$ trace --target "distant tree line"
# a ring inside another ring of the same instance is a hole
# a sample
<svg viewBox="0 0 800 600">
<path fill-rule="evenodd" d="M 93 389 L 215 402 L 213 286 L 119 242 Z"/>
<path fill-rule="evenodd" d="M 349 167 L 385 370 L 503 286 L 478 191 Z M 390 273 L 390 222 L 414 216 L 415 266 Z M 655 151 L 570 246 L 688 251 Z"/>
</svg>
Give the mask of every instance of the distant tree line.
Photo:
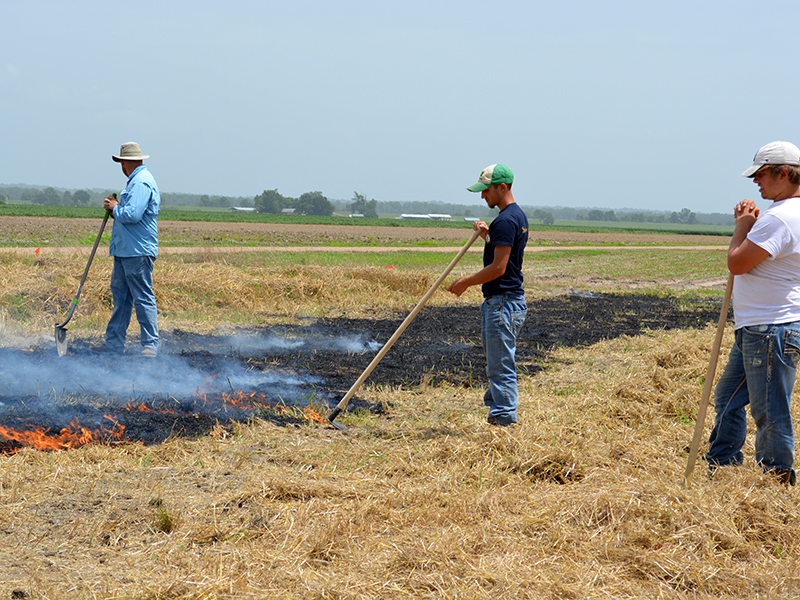
<svg viewBox="0 0 800 600">
<path fill-rule="evenodd" d="M 355 214 L 360 214 L 367 218 L 378 218 L 377 206 L 378 202 L 374 199 L 367 201 L 366 196 L 362 195 L 355 191 L 350 206 L 350 210 Z"/>
<path fill-rule="evenodd" d="M 111 192 L 107 190 L 94 190 L 60 191 L 52 187 L 30 187 L 8 186 L 0 188 L 0 200 L 30 204 L 70 206 L 99 206 Z M 220 196 L 211 196 L 204 194 L 167 193 L 161 192 L 162 206 L 188 206 L 211 207 L 253 206 L 252 198 Z"/>
<path fill-rule="evenodd" d="M 333 216 L 334 206 L 320 191 L 307 192 L 296 198 L 286 197 L 279 193 L 277 189 L 266 190 L 254 198 L 254 205 L 258 213 L 280 214 L 286 209 L 294 209 L 295 214 L 300 214 L 320 216 Z"/>
<path fill-rule="evenodd" d="M 530 213 L 526 215 L 533 221 L 539 222 L 545 225 L 552 225 L 555 221 L 555 217 L 551 212 L 540 209 L 535 209 Z"/>
<path fill-rule="evenodd" d="M 161 192 L 162 204 L 165 208 L 191 207 L 225 208 L 234 206 L 255 207 L 258 212 L 280 214 L 284 209 L 293 208 L 296 214 L 330 216 L 334 214 L 359 214 L 374 218 L 382 215 L 448 213 L 454 218 L 465 217 L 489 220 L 496 215 L 496 210 L 491 210 L 484 204 L 467 205 L 429 201 L 392 201 L 380 202 L 356 191 L 350 200 L 331 200 L 318 191 L 304 193 L 298 198 L 286 197 L 273 188 L 255 197 L 237 197 L 213 195 Z M 695 213 L 686 207 L 676 212 L 587 209 L 564 207 L 539 207 L 521 206 L 532 222 L 547 224 L 566 220 L 589 221 L 620 221 L 638 223 L 710 224 L 732 226 L 734 222 L 733 214 L 711 213 Z M 53 187 L 31 186 L 0 186 L 0 202 L 17 202 L 47 205 L 78 206 L 101 206 L 103 200 L 110 192 L 102 189 L 59 190 Z"/>
<path fill-rule="evenodd" d="M 612 210 L 603 211 L 598 209 L 590 210 L 585 217 L 580 213 L 576 214 L 575 220 L 602 221 L 620 221 L 646 223 L 664 223 L 687 224 L 696 224 L 700 222 L 694 212 L 687 208 L 683 208 L 680 212 L 664 213 L 629 212 L 620 217 Z"/>
<path fill-rule="evenodd" d="M 233 197 L 216 195 L 179 193 L 161 192 L 162 205 L 166 206 L 181 207 L 192 206 L 214 208 L 225 208 L 234 206 L 241 207 L 253 207 L 253 199 L 245 197 Z"/>
<path fill-rule="evenodd" d="M 78 190 L 74 192 L 66 191 L 61 193 L 52 187 L 47 187 L 43 189 L 24 189 L 18 198 L 24 203 L 43 205 L 62 206 L 89 206 L 92 198 L 89 192 L 85 190 Z"/>
</svg>

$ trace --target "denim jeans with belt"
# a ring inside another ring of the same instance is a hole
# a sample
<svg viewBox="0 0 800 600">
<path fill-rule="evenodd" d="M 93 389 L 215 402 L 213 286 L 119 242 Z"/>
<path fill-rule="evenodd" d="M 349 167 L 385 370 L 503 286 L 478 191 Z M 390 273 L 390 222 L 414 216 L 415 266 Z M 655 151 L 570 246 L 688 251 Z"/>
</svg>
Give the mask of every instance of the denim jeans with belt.
<svg viewBox="0 0 800 600">
<path fill-rule="evenodd" d="M 756 425 L 755 460 L 766 470 L 793 471 L 794 436 L 790 405 L 800 350 L 800 322 L 773 325 L 760 325 L 740 328 L 735 333 L 735 343 L 731 351 L 728 363 L 715 388 L 715 424 L 710 436 L 709 447 L 706 457 L 710 467 L 741 464 L 743 460 L 742 448 L 746 437 L 746 406 L 750 404 L 750 411 Z"/>
<path fill-rule="evenodd" d="M 490 407 L 489 420 L 500 425 L 509 425 L 517 422 L 517 408 L 518 402 L 517 375 L 515 362 L 516 338 L 527 315 L 527 307 L 524 296 L 519 294 L 501 294 L 486 298 L 481 306 L 482 320 L 481 337 L 486 356 L 487 364 L 486 371 L 489 382 L 489 388 L 484 397 L 485 404 Z"/>
<path fill-rule="evenodd" d="M 111 351 L 124 352 L 127 331 L 134 306 L 141 331 L 140 342 L 142 347 L 158 350 L 159 342 L 156 301 L 153 289 L 152 278 L 155 256 L 138 256 L 136 257 L 115 257 L 110 284 L 114 306 L 106 331 L 106 345 Z"/>
</svg>

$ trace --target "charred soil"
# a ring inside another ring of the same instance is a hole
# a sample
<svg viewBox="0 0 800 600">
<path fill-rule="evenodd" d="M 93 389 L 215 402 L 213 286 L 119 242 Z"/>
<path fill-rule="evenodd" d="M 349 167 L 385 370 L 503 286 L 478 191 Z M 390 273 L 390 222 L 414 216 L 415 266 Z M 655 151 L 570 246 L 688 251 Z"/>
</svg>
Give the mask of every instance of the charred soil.
<svg viewBox="0 0 800 600">
<path fill-rule="evenodd" d="M 553 349 L 586 346 L 605 339 L 638 335 L 647 330 L 697 328 L 718 320 L 722 299 L 697 299 L 689 301 L 672 297 L 576 293 L 530 302 L 528 315 L 517 340 L 517 369 L 532 374 L 546 367 Z M 435 385 L 445 382 L 460 386 L 481 388 L 486 385 L 485 362 L 480 340 L 480 310 L 478 306 L 425 306 L 365 381 L 365 386 L 415 387 L 423 383 Z M 274 326 L 255 330 L 251 333 L 308 341 L 300 351 L 287 350 L 260 356 L 239 356 L 249 368 L 263 370 L 277 367 L 315 375 L 323 380 L 317 390 L 335 404 L 349 389 L 372 360 L 374 352 L 344 353 L 331 348 L 326 342 L 348 334 L 366 336 L 381 347 L 399 327 L 406 315 L 395 318 L 377 319 L 326 318 L 309 320 L 309 324 Z M 199 364 L 215 354 L 184 349 L 188 347 L 216 347 L 221 343 L 217 337 L 174 331 L 170 346 Z M 379 412 L 380 407 L 370 402 L 368 393 L 356 393 L 349 405 L 350 409 L 367 407 Z"/>
<path fill-rule="evenodd" d="M 270 326 L 242 331 L 235 336 L 208 335 L 176 330 L 163 332 L 162 353 L 158 359 L 93 354 L 87 341 L 72 340 L 67 358 L 57 359 L 54 348 L 45 347 L 28 352 L 11 349 L 0 350 L 4 365 L 18 364 L 18 384 L 0 394 L 0 452 L 13 453 L 29 445 L 42 449 L 62 450 L 91 443 L 128 443 L 157 444 L 173 437 L 198 437 L 218 428 L 257 417 L 282 426 L 297 425 L 310 418 L 322 421 L 325 411 L 344 396 L 406 316 L 380 319 L 350 318 L 301 319 L 299 324 Z M 520 373 L 534 374 L 549 365 L 553 349 L 587 346 L 602 340 L 641 334 L 646 330 L 702 327 L 719 319 L 719 300 L 629 295 L 575 293 L 531 301 L 527 318 L 517 341 L 517 362 Z M 350 411 L 366 410 L 381 413 L 392 408 L 376 401 L 369 391 L 375 386 L 406 389 L 442 383 L 481 390 L 486 387 L 485 362 L 480 342 L 480 311 L 478 306 L 426 306 L 398 339 L 347 405 Z"/>
</svg>

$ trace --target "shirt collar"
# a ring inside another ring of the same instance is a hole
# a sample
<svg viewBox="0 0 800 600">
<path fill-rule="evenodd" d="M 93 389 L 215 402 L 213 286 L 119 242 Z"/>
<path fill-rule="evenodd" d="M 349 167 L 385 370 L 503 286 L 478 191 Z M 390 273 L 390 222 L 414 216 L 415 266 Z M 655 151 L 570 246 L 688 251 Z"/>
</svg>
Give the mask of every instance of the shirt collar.
<svg viewBox="0 0 800 600">
<path fill-rule="evenodd" d="M 135 169 L 133 173 L 129 176 L 128 181 L 130 182 L 133 177 L 137 176 L 135 175 L 144 169 L 146 169 L 146 165 L 142 164 Z"/>
</svg>

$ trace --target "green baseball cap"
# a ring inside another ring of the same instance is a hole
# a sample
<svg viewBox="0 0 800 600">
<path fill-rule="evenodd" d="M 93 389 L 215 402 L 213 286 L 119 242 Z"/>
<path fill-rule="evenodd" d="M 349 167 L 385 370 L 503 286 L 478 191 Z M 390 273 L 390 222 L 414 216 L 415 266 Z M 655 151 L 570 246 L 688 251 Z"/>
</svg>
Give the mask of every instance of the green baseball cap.
<svg viewBox="0 0 800 600">
<path fill-rule="evenodd" d="M 496 184 L 504 183 L 509 184 L 513 183 L 514 176 L 512 172 L 507 166 L 500 164 L 494 164 L 487 167 L 481 172 L 478 182 L 466 188 L 472 192 L 481 192 Z"/>
</svg>

